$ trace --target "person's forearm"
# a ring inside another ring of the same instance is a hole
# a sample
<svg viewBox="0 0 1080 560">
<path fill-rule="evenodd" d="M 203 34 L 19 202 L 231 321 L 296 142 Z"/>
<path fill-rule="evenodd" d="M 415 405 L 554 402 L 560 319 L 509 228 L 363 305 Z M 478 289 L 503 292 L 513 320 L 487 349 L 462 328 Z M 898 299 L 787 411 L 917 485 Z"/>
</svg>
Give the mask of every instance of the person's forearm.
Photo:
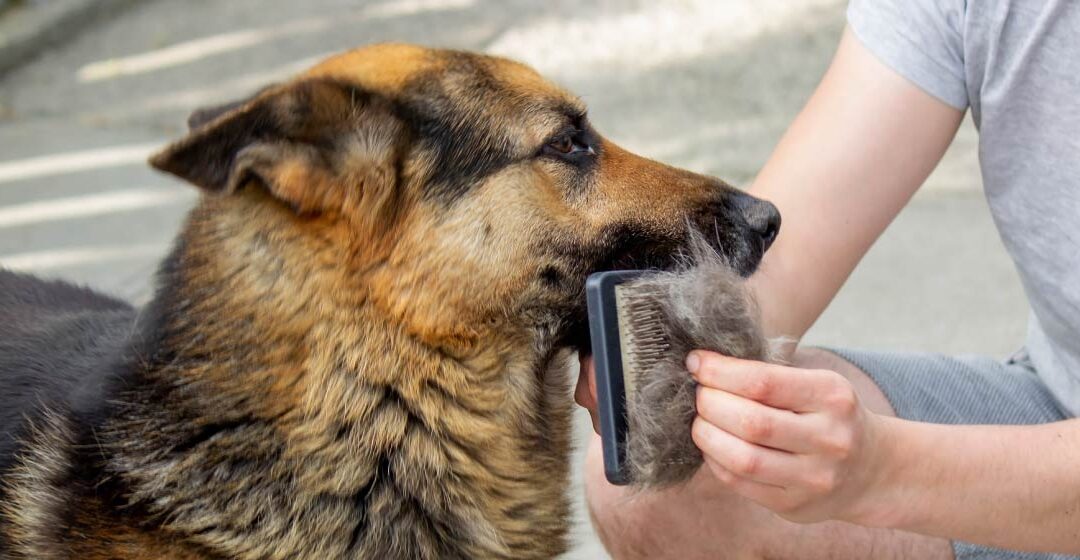
<svg viewBox="0 0 1080 560">
<path fill-rule="evenodd" d="M 1053 552 L 1080 553 L 1080 419 L 1035 426 L 953 426 L 919 423 L 884 417 L 886 448 L 882 462 L 886 464 L 877 494 L 881 504 L 889 504 L 888 509 L 875 512 L 872 519 L 855 520 L 868 525 L 891 528 L 1012 549 Z"/>
<path fill-rule="evenodd" d="M 761 303 L 765 327 L 770 335 L 800 339 L 823 311 L 869 247 L 911 197 L 943 155 L 962 119 L 962 112 L 928 95 L 880 63 L 850 32 L 845 32 L 836 56 L 822 83 L 788 130 L 749 191 L 776 204 L 784 219 L 780 234 L 751 283 Z"/>
</svg>

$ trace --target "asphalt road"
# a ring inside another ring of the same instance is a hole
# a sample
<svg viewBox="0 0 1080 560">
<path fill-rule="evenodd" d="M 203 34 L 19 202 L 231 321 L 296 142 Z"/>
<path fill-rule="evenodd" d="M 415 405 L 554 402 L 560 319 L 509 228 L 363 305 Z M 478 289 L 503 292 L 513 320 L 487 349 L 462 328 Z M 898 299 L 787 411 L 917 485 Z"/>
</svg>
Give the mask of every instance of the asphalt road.
<svg viewBox="0 0 1080 560">
<path fill-rule="evenodd" d="M 153 270 L 195 198 L 193 189 L 151 171 L 144 163 L 147 153 L 182 133 L 184 118 L 195 107 L 239 98 L 329 53 L 365 43 L 392 40 L 488 51 L 525 60 L 585 98 L 596 126 L 613 140 L 643 154 L 745 185 L 750 181 L 823 72 L 842 29 L 844 2 L 837 0 L 728 0 L 553 2 L 485 0 L 407 0 L 374 2 L 258 0 L 145 0 L 0 80 L 0 265 L 73 280 L 141 303 L 148 297 Z M 1021 344 L 1027 311 L 1018 280 L 995 232 L 980 189 L 973 130 L 967 125 L 938 171 L 873 250 L 808 338 L 813 343 L 955 353 L 978 352 L 1004 357 Z M 584 516 L 580 512 L 572 558 L 603 557 Z M 583 442 L 589 428 L 581 421 L 578 432 Z"/>
</svg>

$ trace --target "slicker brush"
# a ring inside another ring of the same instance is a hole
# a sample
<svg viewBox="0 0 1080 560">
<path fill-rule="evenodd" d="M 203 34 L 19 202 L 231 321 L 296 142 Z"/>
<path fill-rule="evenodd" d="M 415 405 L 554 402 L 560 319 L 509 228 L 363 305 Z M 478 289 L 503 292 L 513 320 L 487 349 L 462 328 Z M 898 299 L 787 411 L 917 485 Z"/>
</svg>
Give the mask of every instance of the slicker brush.
<svg viewBox="0 0 1080 560">
<path fill-rule="evenodd" d="M 691 426 L 695 416 L 696 384 L 684 367 L 686 355 L 694 349 L 705 349 L 740 358 L 769 360 L 773 352 L 759 325 L 757 309 L 742 280 L 705 241 L 696 238 L 685 264 L 672 271 L 613 271 L 591 274 L 586 285 L 591 337 L 596 374 L 600 425 L 606 477 L 611 483 L 646 488 L 667 487 L 689 479 L 704 462 L 691 437 Z"/>
</svg>

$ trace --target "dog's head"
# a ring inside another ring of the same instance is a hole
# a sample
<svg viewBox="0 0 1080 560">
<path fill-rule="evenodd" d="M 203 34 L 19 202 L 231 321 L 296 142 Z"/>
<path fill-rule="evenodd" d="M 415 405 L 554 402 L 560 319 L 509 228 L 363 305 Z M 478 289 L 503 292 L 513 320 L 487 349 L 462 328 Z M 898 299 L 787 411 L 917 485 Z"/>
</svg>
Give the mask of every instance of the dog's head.
<svg viewBox="0 0 1080 560">
<path fill-rule="evenodd" d="M 335 240 L 330 248 L 355 286 L 367 300 L 425 340 L 457 348 L 494 331 L 508 333 L 524 326 L 555 344 L 571 345 L 581 341 L 584 313 L 583 283 L 588 274 L 601 269 L 670 267 L 690 238 L 691 227 L 702 231 L 740 274 L 749 276 L 776 235 L 780 218 L 775 208 L 716 179 L 673 168 L 632 154 L 601 137 L 588 121 L 583 103 L 519 63 L 489 56 L 403 45 L 376 45 L 334 56 L 287 83 L 266 88 L 248 100 L 197 112 L 190 118 L 191 133 L 151 159 L 152 164 L 209 191 L 243 199 L 274 207 L 307 234 Z"/>
</svg>

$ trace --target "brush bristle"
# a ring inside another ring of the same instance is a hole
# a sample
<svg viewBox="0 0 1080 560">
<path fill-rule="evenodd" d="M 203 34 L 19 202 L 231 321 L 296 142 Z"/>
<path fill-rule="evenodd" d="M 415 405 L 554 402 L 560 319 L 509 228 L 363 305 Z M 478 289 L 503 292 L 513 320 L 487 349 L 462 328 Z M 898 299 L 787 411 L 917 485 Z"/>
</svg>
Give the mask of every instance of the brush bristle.
<svg viewBox="0 0 1080 560">
<path fill-rule="evenodd" d="M 757 310 L 742 281 L 702 239 L 696 239 L 689 262 L 679 271 L 649 273 L 616 288 L 627 420 L 626 458 L 632 485 L 639 488 L 660 488 L 688 480 L 703 462 L 700 452 L 692 440 L 690 429 L 695 416 L 696 384 L 684 367 L 686 355 L 693 349 L 706 349 L 741 358 L 768 360 L 771 354 L 771 346 L 763 335 L 757 321 Z"/>
<path fill-rule="evenodd" d="M 632 403 L 637 375 L 626 375 L 625 372 L 635 372 L 650 371 L 659 364 L 671 350 L 671 336 L 667 329 L 664 311 L 659 300 L 659 294 L 647 287 L 635 289 L 626 285 L 616 287 L 616 303 L 619 321 L 619 334 L 624 375 L 624 385 L 628 403 Z"/>
</svg>

